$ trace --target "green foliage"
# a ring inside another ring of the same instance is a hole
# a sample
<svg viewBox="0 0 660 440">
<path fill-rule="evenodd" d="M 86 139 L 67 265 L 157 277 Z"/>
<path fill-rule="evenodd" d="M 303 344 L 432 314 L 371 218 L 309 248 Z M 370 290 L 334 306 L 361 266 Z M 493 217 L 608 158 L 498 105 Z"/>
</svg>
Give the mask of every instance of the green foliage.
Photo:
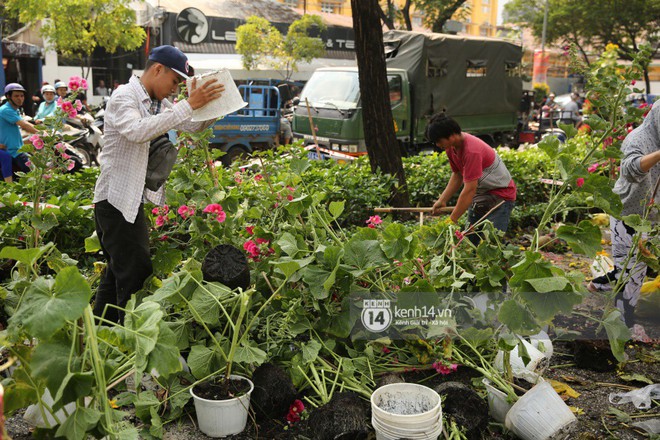
<svg viewBox="0 0 660 440">
<path fill-rule="evenodd" d="M 313 37 L 312 34 L 323 31 L 326 27 L 321 18 L 315 15 L 305 15 L 299 19 L 292 22 L 285 37 L 271 24 L 264 18 L 253 16 L 249 17 L 244 25 L 239 26 L 236 30 L 237 38 L 236 52 L 242 55 L 243 66 L 248 70 L 256 69 L 260 63 L 267 63 L 276 69 L 284 72 L 284 79 L 289 79 L 293 73 L 297 71 L 298 62 L 308 62 L 324 55 L 325 49 L 322 41 L 318 38 Z"/>
<path fill-rule="evenodd" d="M 101 47 L 112 53 L 121 48 L 129 51 L 139 48 L 145 38 L 145 31 L 136 24 L 135 12 L 127 0 L 9 0 L 5 2 L 9 11 L 18 16 L 22 23 L 31 23 L 42 20 L 41 33 L 61 54 L 82 57 L 90 57 L 96 47 Z"/>
</svg>

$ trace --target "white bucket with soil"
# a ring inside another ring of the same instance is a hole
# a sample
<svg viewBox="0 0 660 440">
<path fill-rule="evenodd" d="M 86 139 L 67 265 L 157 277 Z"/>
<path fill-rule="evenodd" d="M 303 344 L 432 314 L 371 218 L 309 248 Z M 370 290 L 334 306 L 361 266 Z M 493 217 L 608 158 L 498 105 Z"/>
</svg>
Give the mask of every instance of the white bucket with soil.
<svg viewBox="0 0 660 440">
<path fill-rule="evenodd" d="M 513 404 L 507 401 L 507 396 L 505 393 L 494 387 L 488 379 L 484 378 L 482 381 L 486 388 L 490 415 L 495 420 L 500 423 L 504 423 L 506 416 Z"/>
<path fill-rule="evenodd" d="M 569 408 L 553 388 L 549 382 L 542 382 L 530 389 L 513 405 L 506 415 L 505 426 L 523 440 L 546 440 L 577 419 Z"/>
<path fill-rule="evenodd" d="M 253 384 L 249 379 L 236 375 L 231 375 L 229 379 L 247 381 L 250 389 L 239 397 L 223 400 L 210 400 L 199 397 L 193 392 L 193 388 L 190 389 L 190 393 L 193 397 L 199 428 L 205 434 L 210 437 L 217 438 L 240 433 L 244 430 L 247 423 L 248 412 L 250 404 L 250 396 L 254 388 Z"/>
<path fill-rule="evenodd" d="M 422 385 L 406 383 L 394 383 L 379 388 L 371 395 L 372 424 L 376 432 L 377 438 L 383 440 L 406 438 L 417 440 L 435 440 L 442 430 L 442 416 L 440 395 L 432 389 Z"/>
</svg>

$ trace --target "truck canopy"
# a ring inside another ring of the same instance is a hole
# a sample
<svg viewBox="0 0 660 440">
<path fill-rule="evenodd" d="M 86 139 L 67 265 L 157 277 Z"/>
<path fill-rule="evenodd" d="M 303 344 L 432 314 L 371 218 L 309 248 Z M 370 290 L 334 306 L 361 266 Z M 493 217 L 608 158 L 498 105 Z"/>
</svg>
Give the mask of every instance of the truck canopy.
<svg viewBox="0 0 660 440">
<path fill-rule="evenodd" d="M 522 80 L 520 74 L 520 66 L 522 55 L 522 47 L 511 42 L 493 38 L 456 36 L 443 34 L 429 34 L 414 32 L 393 30 L 384 33 L 384 38 L 387 66 L 405 69 L 413 86 L 413 120 L 425 118 L 444 109 L 453 117 L 510 113 L 514 114 L 518 111 L 522 94 Z"/>
</svg>

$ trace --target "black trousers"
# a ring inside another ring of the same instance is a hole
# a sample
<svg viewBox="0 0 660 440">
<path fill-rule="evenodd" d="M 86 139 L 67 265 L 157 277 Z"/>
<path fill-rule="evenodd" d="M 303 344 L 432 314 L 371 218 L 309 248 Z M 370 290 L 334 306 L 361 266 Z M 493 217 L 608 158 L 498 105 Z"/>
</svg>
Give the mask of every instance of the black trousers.
<svg viewBox="0 0 660 440">
<path fill-rule="evenodd" d="M 96 231 L 101 244 L 101 248 L 107 260 L 107 267 L 97 291 L 94 306 L 94 315 L 101 316 L 105 311 L 105 318 L 114 322 L 120 322 L 123 318 L 123 314 L 113 307 L 105 307 L 109 304 L 124 307 L 133 293 L 141 289 L 145 281 L 153 272 L 149 246 L 149 233 L 142 204 L 134 223 L 130 223 L 124 219 L 123 214 L 108 202 L 104 200 L 95 204 L 95 217 Z"/>
</svg>

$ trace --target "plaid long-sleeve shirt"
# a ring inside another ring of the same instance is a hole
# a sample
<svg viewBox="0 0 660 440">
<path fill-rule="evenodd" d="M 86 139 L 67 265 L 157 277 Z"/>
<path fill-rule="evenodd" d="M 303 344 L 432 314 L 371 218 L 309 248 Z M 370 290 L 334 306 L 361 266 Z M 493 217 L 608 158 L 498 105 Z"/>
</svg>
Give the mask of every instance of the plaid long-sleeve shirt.
<svg viewBox="0 0 660 440">
<path fill-rule="evenodd" d="M 106 200 L 123 214 L 126 221 L 134 224 L 141 203 L 146 200 L 161 206 L 165 202 L 164 186 L 154 192 L 145 188 L 145 182 L 150 141 L 171 129 L 190 131 L 199 131 L 210 125 L 214 121 L 191 122 L 192 109 L 186 100 L 173 105 L 166 99 L 160 102 L 162 113 L 152 114 L 152 101 L 137 76 L 133 76 L 126 85 L 121 86 L 113 92 L 105 113 L 104 147 L 99 157 L 101 171 L 95 187 L 94 203 Z"/>
</svg>

